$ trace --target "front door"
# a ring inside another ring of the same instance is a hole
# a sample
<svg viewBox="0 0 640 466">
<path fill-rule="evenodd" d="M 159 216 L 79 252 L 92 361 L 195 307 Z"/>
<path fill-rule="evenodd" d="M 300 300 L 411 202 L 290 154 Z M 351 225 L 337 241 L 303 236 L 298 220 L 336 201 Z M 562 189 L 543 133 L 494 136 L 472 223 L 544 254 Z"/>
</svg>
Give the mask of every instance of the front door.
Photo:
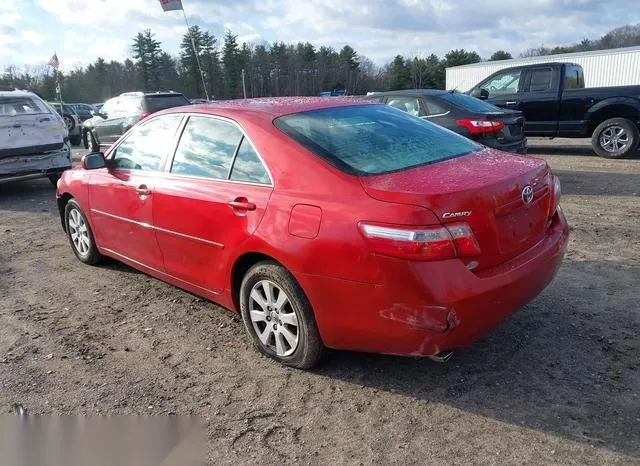
<svg viewBox="0 0 640 466">
<path fill-rule="evenodd" d="M 90 212 L 95 239 L 99 247 L 157 270 L 163 271 L 163 260 L 153 227 L 153 207 L 156 179 L 162 170 L 182 117 L 178 115 L 165 115 L 149 121 L 129 134 L 108 156 L 108 167 L 93 171 L 89 185 L 89 196 Z"/>
<path fill-rule="evenodd" d="M 165 269 L 168 274 L 204 289 L 215 292 L 221 291 L 225 284 L 225 272 L 231 253 L 255 231 L 264 214 L 272 189 L 272 183 L 268 172 L 253 146 L 236 124 L 228 120 L 210 116 L 191 116 L 185 126 L 169 171 L 157 181 L 154 190 L 154 222 L 160 247 L 164 258 Z"/>
</svg>

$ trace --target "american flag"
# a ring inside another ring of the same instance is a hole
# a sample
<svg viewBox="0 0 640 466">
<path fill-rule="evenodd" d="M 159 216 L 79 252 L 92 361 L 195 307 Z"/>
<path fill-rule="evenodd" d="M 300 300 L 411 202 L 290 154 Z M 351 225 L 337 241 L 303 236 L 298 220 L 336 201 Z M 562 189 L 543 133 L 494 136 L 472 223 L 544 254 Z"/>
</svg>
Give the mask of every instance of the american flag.
<svg viewBox="0 0 640 466">
<path fill-rule="evenodd" d="M 49 61 L 48 64 L 57 70 L 59 68 L 59 64 L 60 64 L 56 53 L 54 53 L 54 54 Z"/>
<path fill-rule="evenodd" d="M 163 9 L 163 11 L 167 12 L 168 11 L 172 11 L 183 10 L 182 1 L 180 0 L 160 0 L 160 3 Z"/>
</svg>

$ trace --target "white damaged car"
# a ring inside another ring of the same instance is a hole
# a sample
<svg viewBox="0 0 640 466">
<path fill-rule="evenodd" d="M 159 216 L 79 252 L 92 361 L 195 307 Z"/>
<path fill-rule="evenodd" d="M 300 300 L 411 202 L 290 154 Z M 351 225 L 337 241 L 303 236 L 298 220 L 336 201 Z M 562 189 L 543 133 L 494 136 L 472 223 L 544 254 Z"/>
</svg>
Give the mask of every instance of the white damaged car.
<svg viewBox="0 0 640 466">
<path fill-rule="evenodd" d="M 48 177 L 55 186 L 62 172 L 71 167 L 71 150 L 67 128 L 62 118 L 36 94 L 26 91 L 16 90 L 14 91 L 0 91 L 0 183 L 44 177 Z"/>
</svg>

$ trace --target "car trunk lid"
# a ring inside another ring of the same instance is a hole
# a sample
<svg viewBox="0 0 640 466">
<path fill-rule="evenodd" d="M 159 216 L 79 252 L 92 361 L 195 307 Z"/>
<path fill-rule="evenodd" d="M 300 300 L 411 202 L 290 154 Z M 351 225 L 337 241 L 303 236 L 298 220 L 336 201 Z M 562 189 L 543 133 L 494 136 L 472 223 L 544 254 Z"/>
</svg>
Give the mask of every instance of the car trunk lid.
<svg viewBox="0 0 640 466">
<path fill-rule="evenodd" d="M 41 114 L 17 115 L 0 115 L 0 157 L 28 155 L 61 149 L 67 133 L 55 115 L 43 113 Z"/>
<path fill-rule="evenodd" d="M 454 159 L 388 174 L 360 177 L 362 186 L 371 197 L 383 201 L 419 205 L 430 209 L 445 224 L 463 221 L 470 225 L 481 248 L 481 255 L 473 259 L 478 262 L 477 271 L 509 260 L 530 248 L 543 238 L 547 227 L 551 198 L 550 193 L 552 186 L 550 170 L 544 160 L 516 156 L 489 149 Z M 529 200 L 529 188 L 523 193 L 528 186 L 532 192 Z"/>
</svg>

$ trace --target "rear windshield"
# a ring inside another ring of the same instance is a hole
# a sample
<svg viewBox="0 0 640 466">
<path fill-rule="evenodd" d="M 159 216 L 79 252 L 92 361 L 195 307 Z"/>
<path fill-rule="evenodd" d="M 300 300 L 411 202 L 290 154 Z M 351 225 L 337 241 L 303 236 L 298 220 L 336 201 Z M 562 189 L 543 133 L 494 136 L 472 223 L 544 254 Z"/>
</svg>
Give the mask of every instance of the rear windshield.
<svg viewBox="0 0 640 466">
<path fill-rule="evenodd" d="M 50 113 L 44 104 L 38 102 L 34 99 L 27 97 L 0 97 L 0 115 L 36 114 L 41 113 Z"/>
<path fill-rule="evenodd" d="M 273 122 L 281 130 L 310 150 L 342 170 L 355 175 L 374 175 L 392 172 L 445 160 L 480 150 L 480 146 L 465 138 L 431 123 L 386 105 L 359 105 L 311 111 L 280 117 Z"/>
<path fill-rule="evenodd" d="M 457 107 L 468 111 L 481 113 L 486 112 L 504 112 L 500 108 L 489 103 L 471 96 L 461 93 L 455 92 L 453 93 L 446 93 L 439 96 L 440 98 Z"/>
<path fill-rule="evenodd" d="M 146 104 L 146 111 L 153 113 L 154 112 L 169 108 L 181 106 L 186 105 L 190 105 L 189 101 L 186 97 L 181 94 L 175 95 L 157 95 L 159 96 L 149 95 L 145 96 Z"/>
</svg>

